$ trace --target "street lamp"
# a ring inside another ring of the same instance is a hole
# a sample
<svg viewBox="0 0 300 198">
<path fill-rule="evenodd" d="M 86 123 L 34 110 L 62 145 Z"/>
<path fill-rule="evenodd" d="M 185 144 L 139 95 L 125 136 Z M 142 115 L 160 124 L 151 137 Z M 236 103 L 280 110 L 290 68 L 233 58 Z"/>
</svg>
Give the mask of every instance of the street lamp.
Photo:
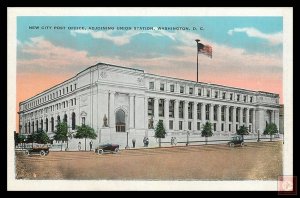
<svg viewBox="0 0 300 198">
<path fill-rule="evenodd" d="M 129 131 L 127 130 L 126 134 L 127 132 L 127 144 L 125 148 L 125 149 L 129 149 L 128 141 L 128 137 Z"/>
</svg>

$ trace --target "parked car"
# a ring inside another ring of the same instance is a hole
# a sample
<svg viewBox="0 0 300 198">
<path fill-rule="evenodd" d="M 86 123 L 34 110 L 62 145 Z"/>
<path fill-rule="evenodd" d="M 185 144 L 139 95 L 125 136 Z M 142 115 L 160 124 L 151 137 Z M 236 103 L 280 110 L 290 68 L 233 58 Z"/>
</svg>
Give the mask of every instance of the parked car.
<svg viewBox="0 0 300 198">
<path fill-rule="evenodd" d="M 29 155 L 36 154 L 40 155 L 41 156 L 45 156 L 49 154 L 49 148 L 46 144 L 46 147 L 45 145 L 41 145 L 39 146 L 35 146 L 31 148 L 29 148 L 25 150 L 25 154 L 29 156 Z"/>
<path fill-rule="evenodd" d="M 102 144 L 97 147 L 96 146 L 95 153 L 100 154 L 102 154 L 106 152 L 113 153 L 118 153 L 119 151 L 119 145 L 117 144 L 112 144 L 108 143 L 106 144 Z"/>
<path fill-rule="evenodd" d="M 230 147 L 234 147 L 235 145 L 239 145 L 244 146 L 244 140 L 242 136 L 233 136 L 231 141 L 228 142 L 228 144 Z"/>
</svg>

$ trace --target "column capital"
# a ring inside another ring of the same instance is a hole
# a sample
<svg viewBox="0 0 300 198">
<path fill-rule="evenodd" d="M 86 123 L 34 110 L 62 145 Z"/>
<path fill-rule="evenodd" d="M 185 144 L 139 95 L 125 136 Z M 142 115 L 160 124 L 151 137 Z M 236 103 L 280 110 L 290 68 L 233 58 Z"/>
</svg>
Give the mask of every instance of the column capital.
<svg viewBox="0 0 300 198">
<path fill-rule="evenodd" d="M 117 92 L 115 91 L 109 90 L 110 95 L 111 94 L 115 94 Z"/>
<path fill-rule="evenodd" d="M 170 101 L 170 99 L 168 98 L 164 98 L 165 101 Z"/>
<path fill-rule="evenodd" d="M 160 99 L 156 97 L 155 98 L 154 96 L 154 100 L 157 101 Z"/>
<path fill-rule="evenodd" d="M 130 97 L 134 97 L 136 95 L 132 93 L 129 94 Z"/>
<path fill-rule="evenodd" d="M 230 106 L 234 109 L 237 109 L 237 107 L 235 106 Z"/>
</svg>

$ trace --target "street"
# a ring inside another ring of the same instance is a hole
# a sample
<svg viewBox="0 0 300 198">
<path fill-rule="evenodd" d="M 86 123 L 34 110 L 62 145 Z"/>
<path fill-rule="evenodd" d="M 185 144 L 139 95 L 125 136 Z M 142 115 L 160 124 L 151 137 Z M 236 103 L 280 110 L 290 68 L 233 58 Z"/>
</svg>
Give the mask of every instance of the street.
<svg viewBox="0 0 300 198">
<path fill-rule="evenodd" d="M 181 147 L 159 148 L 122 150 L 117 154 L 108 154 L 98 155 L 93 152 L 50 152 L 49 156 L 41 157 L 37 155 L 27 156 L 18 151 L 16 154 L 16 163 L 17 179 L 106 179 L 151 180 L 155 179 L 164 180 L 271 180 L 277 180 L 277 176 L 282 174 L 282 141 L 274 142 L 261 142 L 257 143 L 251 142 L 247 143 L 243 148 L 239 146 L 231 148 L 224 144 Z"/>
</svg>

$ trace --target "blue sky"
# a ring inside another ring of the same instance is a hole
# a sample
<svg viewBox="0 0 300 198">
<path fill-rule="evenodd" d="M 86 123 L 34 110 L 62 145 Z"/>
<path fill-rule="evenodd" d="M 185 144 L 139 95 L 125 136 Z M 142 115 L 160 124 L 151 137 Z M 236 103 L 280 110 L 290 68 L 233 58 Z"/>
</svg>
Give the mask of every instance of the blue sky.
<svg viewBox="0 0 300 198">
<path fill-rule="evenodd" d="M 74 75 L 89 66 L 101 62 L 142 69 L 146 72 L 192 80 L 195 80 L 196 50 L 195 39 L 200 39 L 202 43 L 211 45 L 213 50 L 213 59 L 199 54 L 199 77 L 200 81 L 208 82 L 257 90 L 268 91 L 282 94 L 282 42 L 283 26 L 282 17 L 145 17 L 84 17 L 80 16 L 72 17 L 17 17 L 17 73 L 23 75 L 37 74 L 41 75 L 58 74 L 62 75 L 66 78 Z M 117 27 L 187 27 L 191 30 L 177 30 L 173 31 L 165 30 L 133 31 L 117 30 Z M 82 30 L 68 30 L 68 27 L 114 27 L 115 30 L 102 31 Z M 39 26 L 39 29 L 29 29 L 30 26 Z M 65 30 L 58 30 L 53 27 L 65 27 Z M 40 29 L 48 25 L 52 29 Z M 194 26 L 198 30 L 193 30 Z"/>
</svg>

